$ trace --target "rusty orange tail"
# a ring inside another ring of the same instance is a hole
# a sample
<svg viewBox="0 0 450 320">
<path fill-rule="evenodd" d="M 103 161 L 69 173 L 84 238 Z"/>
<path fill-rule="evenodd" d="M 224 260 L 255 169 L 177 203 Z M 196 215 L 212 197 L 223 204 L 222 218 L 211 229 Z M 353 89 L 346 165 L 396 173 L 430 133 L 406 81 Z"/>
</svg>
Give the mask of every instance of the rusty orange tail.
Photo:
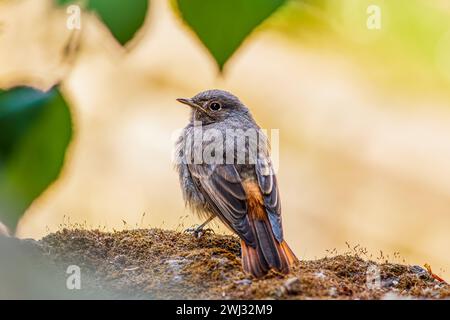
<svg viewBox="0 0 450 320">
<path fill-rule="evenodd" d="M 267 274 L 270 268 L 286 274 L 289 273 L 291 265 L 298 261 L 295 255 L 284 240 L 280 242 L 275 238 L 272 226 L 269 220 L 261 190 L 257 182 L 253 180 L 246 180 L 243 184 L 246 193 L 247 203 L 247 208 L 248 220 L 256 241 L 252 246 L 241 240 L 242 256 L 242 262 L 244 271 L 250 273 L 256 277 L 261 277 Z M 281 228 L 281 223 L 277 227 Z"/>
<path fill-rule="evenodd" d="M 242 256 L 242 263 L 244 271 L 251 274 L 256 277 L 261 277 L 268 273 L 271 268 L 285 274 L 289 273 L 291 266 L 299 260 L 297 258 L 285 241 L 279 243 L 274 237 L 268 220 L 263 220 L 252 221 L 257 241 L 256 248 L 246 244 L 245 241 L 241 240 Z"/>
</svg>

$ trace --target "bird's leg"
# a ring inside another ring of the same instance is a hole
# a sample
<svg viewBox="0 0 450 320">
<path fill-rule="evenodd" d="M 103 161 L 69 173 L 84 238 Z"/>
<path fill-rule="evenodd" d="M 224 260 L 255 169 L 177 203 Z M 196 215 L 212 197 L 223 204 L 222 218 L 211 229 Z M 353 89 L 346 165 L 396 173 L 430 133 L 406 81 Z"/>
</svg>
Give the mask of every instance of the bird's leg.
<svg viewBox="0 0 450 320">
<path fill-rule="evenodd" d="M 197 227 L 196 231 L 200 231 L 210 222 L 217 216 L 213 215 L 211 216 L 203 223 L 198 227 Z"/>
<path fill-rule="evenodd" d="M 212 215 L 204 222 L 200 225 L 196 227 L 195 226 L 187 229 L 184 231 L 187 233 L 192 233 L 196 238 L 200 238 L 201 237 L 205 234 L 209 232 L 215 233 L 214 232 L 212 229 L 208 228 L 209 229 L 204 229 L 205 226 L 215 218 L 215 217 L 216 216 Z"/>
</svg>

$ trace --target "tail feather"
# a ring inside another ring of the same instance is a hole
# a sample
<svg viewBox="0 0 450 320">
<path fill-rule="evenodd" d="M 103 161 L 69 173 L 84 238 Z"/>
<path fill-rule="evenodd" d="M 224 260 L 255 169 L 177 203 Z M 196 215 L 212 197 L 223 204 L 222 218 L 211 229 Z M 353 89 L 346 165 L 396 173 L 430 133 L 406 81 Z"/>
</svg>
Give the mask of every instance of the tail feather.
<svg viewBox="0 0 450 320">
<path fill-rule="evenodd" d="M 251 274 L 256 277 L 261 277 L 267 273 L 270 267 L 264 261 L 260 260 L 257 249 L 247 245 L 244 240 L 241 240 L 242 250 L 242 263 L 244 271 Z"/>
<path fill-rule="evenodd" d="M 242 254 L 242 263 L 244 271 L 251 274 L 256 277 L 261 277 L 268 273 L 271 268 L 285 274 L 289 273 L 291 266 L 298 261 L 295 255 L 289 247 L 285 240 L 280 243 L 274 238 L 269 221 L 267 219 L 263 220 L 256 220 L 250 219 L 251 225 L 256 236 L 256 248 L 246 244 L 244 240 L 241 240 Z"/>
<path fill-rule="evenodd" d="M 256 241 L 254 243 L 248 244 L 242 239 L 242 262 L 244 271 L 250 273 L 256 277 L 261 277 L 268 273 L 271 268 L 285 274 L 289 273 L 291 265 L 298 261 L 294 254 L 285 241 L 279 242 L 274 236 L 273 229 L 268 217 L 262 192 L 258 184 L 252 180 L 246 180 L 243 185 L 247 198 L 247 216 L 250 227 Z M 281 224 L 278 226 L 281 228 Z"/>
<path fill-rule="evenodd" d="M 292 265 L 298 262 L 299 261 L 289 246 L 286 241 L 281 242 L 282 252 L 286 255 L 288 262 L 289 265 Z"/>
<path fill-rule="evenodd" d="M 257 249 L 260 258 L 263 258 L 268 266 L 278 269 L 281 269 L 283 264 L 282 257 L 276 245 L 276 242 L 274 241 L 270 227 L 264 220 L 258 220 L 254 222 L 254 227 L 258 244 Z"/>
</svg>

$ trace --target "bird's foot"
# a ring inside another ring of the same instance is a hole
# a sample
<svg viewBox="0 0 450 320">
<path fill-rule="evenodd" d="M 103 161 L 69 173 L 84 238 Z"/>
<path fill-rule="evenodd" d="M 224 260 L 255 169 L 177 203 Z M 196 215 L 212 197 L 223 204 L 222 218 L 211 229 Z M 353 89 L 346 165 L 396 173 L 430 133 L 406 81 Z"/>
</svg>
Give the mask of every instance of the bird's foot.
<svg viewBox="0 0 450 320">
<path fill-rule="evenodd" d="M 207 234 L 213 234 L 215 233 L 213 229 L 209 228 L 203 228 L 198 226 L 194 226 L 190 228 L 189 228 L 184 231 L 184 233 L 192 234 L 194 237 L 198 239 L 202 237 Z"/>
</svg>

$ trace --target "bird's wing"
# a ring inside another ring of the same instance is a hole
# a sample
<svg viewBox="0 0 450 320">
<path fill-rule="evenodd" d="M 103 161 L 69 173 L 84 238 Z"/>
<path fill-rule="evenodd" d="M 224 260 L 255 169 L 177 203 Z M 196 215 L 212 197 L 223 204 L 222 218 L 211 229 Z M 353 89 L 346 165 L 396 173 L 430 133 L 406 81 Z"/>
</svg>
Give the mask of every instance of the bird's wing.
<svg viewBox="0 0 450 320">
<path fill-rule="evenodd" d="M 242 184 L 241 178 L 234 164 L 220 164 L 216 165 L 189 165 L 189 169 L 192 175 L 199 183 L 202 188 L 206 200 L 211 208 L 224 223 L 235 232 L 249 245 L 253 246 L 255 243 L 255 238 L 247 217 L 247 211 L 246 194 Z"/>
<path fill-rule="evenodd" d="M 268 155 L 260 155 L 256 162 L 256 172 L 258 183 L 264 198 L 264 203 L 275 238 L 281 243 L 283 240 L 283 235 L 281 213 L 281 203 L 277 181 L 271 161 Z"/>
</svg>

